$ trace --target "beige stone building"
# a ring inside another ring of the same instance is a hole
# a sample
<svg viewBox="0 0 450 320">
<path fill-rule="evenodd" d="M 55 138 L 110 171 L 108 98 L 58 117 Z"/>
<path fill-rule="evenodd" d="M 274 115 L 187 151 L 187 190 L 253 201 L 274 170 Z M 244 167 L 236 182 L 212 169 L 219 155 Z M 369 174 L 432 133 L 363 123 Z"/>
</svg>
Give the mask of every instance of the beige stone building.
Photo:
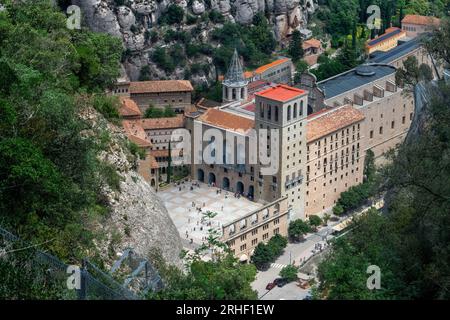
<svg viewBox="0 0 450 320">
<path fill-rule="evenodd" d="M 383 154 L 403 141 L 413 118 L 414 108 L 414 103 L 412 95 L 404 93 L 402 89 L 396 85 L 395 80 L 396 68 L 390 65 L 374 64 L 366 64 L 332 78 L 328 79 L 317 84 L 322 91 L 326 93 L 324 103 L 328 106 L 336 107 L 348 104 L 353 106 L 364 114 L 365 120 L 362 130 L 364 140 L 362 144 L 364 153 L 368 148 L 373 151 L 378 161 L 382 161 Z"/>
<path fill-rule="evenodd" d="M 295 67 L 291 59 L 285 57 L 281 57 L 274 61 L 270 63 L 261 66 L 254 70 L 243 72 L 241 67 L 237 68 L 233 68 L 233 62 L 237 56 L 237 52 L 235 52 L 235 56 L 230 64 L 229 68 L 234 70 L 238 69 L 242 72 L 238 75 L 243 77 L 243 81 L 246 81 L 247 83 L 262 80 L 279 84 L 292 84 Z M 219 76 L 219 80 L 226 80 L 227 76 Z M 237 99 L 226 99 L 226 101 L 232 101 Z M 238 64 L 241 64 L 240 59 Z"/>
<path fill-rule="evenodd" d="M 329 110 L 324 110 L 308 117 L 307 132 L 306 196 L 305 212 L 306 216 L 323 212 L 334 206 L 341 193 L 349 188 L 362 182 L 364 165 L 363 138 L 364 113 L 351 106 L 346 105 Z"/>
<path fill-rule="evenodd" d="M 137 172 L 156 190 L 160 189 L 158 184 L 159 178 L 159 167 L 153 154 L 152 149 L 153 145 L 148 139 L 146 134 L 144 130 L 141 126 L 135 124 L 133 120 L 123 120 L 122 124 L 124 131 L 130 142 L 134 143 L 143 150 L 145 157 L 138 160 L 138 165 Z"/>
<path fill-rule="evenodd" d="M 169 156 L 169 144 L 173 131 L 177 129 L 181 129 L 185 127 L 185 120 L 183 115 L 177 115 L 176 117 L 166 118 L 161 118 L 132 120 L 128 121 L 128 125 L 133 129 L 140 128 L 145 134 L 145 139 L 151 143 L 151 155 L 155 158 L 158 165 L 159 177 L 161 180 L 165 178 L 167 171 Z M 171 146 L 172 159 L 175 159 L 179 154 L 180 150 L 178 150 L 174 147 L 178 141 L 172 141 Z M 172 165 L 177 171 L 175 162 L 172 162 Z"/>
<path fill-rule="evenodd" d="M 287 197 L 291 213 L 291 218 L 304 218 L 305 191 L 304 170 L 306 162 L 306 124 L 307 110 L 306 110 L 308 95 L 306 91 L 284 85 L 277 86 L 264 90 L 255 94 L 255 129 L 260 137 L 265 134 L 259 131 L 266 130 L 268 135 L 267 152 L 277 152 L 277 172 L 270 175 L 263 174 L 258 176 L 258 198 L 268 202 L 278 198 Z M 278 141 L 273 145 L 271 137 L 278 132 Z M 258 174 L 262 172 L 263 166 L 257 166 Z"/>
<path fill-rule="evenodd" d="M 285 196 L 254 211 L 249 213 L 241 218 L 232 222 L 222 226 L 222 241 L 228 245 L 232 253 L 242 261 L 247 260 L 252 255 L 255 248 L 259 243 L 267 243 L 274 235 L 279 234 L 286 237 L 289 221 L 289 211 L 287 198 Z"/>
<path fill-rule="evenodd" d="M 255 94 L 255 103 L 256 107 L 254 119 L 222 110 L 216 109 L 209 109 L 202 115 L 188 115 L 188 129 L 194 134 L 192 154 L 198 154 L 200 159 L 206 154 L 202 153 L 210 143 L 215 142 L 215 148 L 211 157 L 216 157 L 213 163 L 207 163 L 203 161 L 197 164 L 193 163 L 191 167 L 192 178 L 204 182 L 209 183 L 230 191 L 241 194 L 253 200 L 265 203 L 270 203 L 286 196 L 292 217 L 303 217 L 305 198 L 304 166 L 306 162 L 306 114 L 307 92 L 284 85 L 277 85 Z M 265 174 L 264 170 L 269 168 L 270 164 L 262 164 L 255 158 L 252 164 L 250 157 L 257 143 L 256 136 L 267 136 L 263 150 L 267 155 L 276 151 L 275 161 L 271 163 L 274 169 L 273 173 Z M 211 137 L 205 139 L 203 133 L 208 129 L 217 129 L 220 133 L 220 138 L 230 136 L 237 141 L 232 147 L 232 152 L 226 142 L 220 143 Z M 201 151 L 194 149 L 199 134 L 203 138 Z M 202 132 L 195 131 L 195 126 L 200 127 Z M 242 154 L 242 160 L 237 159 Z M 272 134 L 274 139 L 272 144 Z"/>
<path fill-rule="evenodd" d="M 401 22 L 403 31 L 405 31 L 407 36 L 412 38 L 416 37 L 421 34 L 431 32 L 440 25 L 440 19 L 431 16 L 411 15 L 406 15 Z"/>
<path fill-rule="evenodd" d="M 324 52 L 324 49 L 320 40 L 314 38 L 307 40 L 303 41 L 302 46 L 302 47 L 304 51 L 304 56 L 303 60 L 310 66 L 312 66 L 316 64 L 319 56 Z"/>
<path fill-rule="evenodd" d="M 377 37 L 366 42 L 366 54 L 371 54 L 377 51 L 388 51 L 398 45 L 399 40 L 403 39 L 406 35 L 406 31 L 396 27 L 391 27 L 386 29 L 385 33 Z"/>
<path fill-rule="evenodd" d="M 168 106 L 174 109 L 178 113 L 182 113 L 187 108 L 191 108 L 191 96 L 193 88 L 189 80 L 161 80 L 149 81 L 131 82 L 123 80 L 125 81 L 118 81 L 112 93 L 116 95 L 130 97 L 138 106 L 143 114 L 149 107 L 151 105 L 157 108 L 164 108 Z"/>
<path fill-rule="evenodd" d="M 249 150 L 250 131 L 254 128 L 254 121 L 255 120 L 218 109 L 208 109 L 204 114 L 187 114 L 187 127 L 193 136 L 192 141 L 192 156 L 197 155 L 201 162 L 197 164 L 193 161 L 191 167 L 191 175 L 193 179 L 206 183 L 214 185 L 228 191 L 235 193 L 239 193 L 252 199 L 255 197 L 256 183 L 256 164 L 249 164 L 248 154 Z M 227 145 L 225 141 L 219 142 L 217 139 L 216 144 L 217 150 L 211 152 L 211 159 L 216 158 L 215 163 L 206 163 L 203 161 L 204 151 L 213 139 L 224 138 L 228 136 L 233 138 L 235 142 L 233 146 Z M 194 142 L 202 137 L 207 129 L 217 130 L 221 136 L 217 138 L 212 137 L 200 142 L 202 147 L 197 149 Z M 245 160 L 238 161 L 238 153 L 245 154 L 246 156 Z"/>
</svg>

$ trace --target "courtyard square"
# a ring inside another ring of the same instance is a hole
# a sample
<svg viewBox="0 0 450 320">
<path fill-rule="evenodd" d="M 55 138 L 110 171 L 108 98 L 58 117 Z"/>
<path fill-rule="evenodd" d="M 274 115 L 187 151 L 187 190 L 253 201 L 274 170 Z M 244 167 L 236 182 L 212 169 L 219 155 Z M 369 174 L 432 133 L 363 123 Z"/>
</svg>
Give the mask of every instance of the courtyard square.
<svg viewBox="0 0 450 320">
<path fill-rule="evenodd" d="M 158 196 L 162 199 L 168 211 L 170 216 L 178 230 L 182 239 L 195 245 L 201 245 L 208 234 L 208 229 L 211 228 L 218 230 L 221 235 L 222 226 L 244 216 L 249 213 L 263 206 L 262 205 L 251 201 L 242 196 L 238 198 L 234 196 L 234 193 L 216 188 L 203 183 L 198 183 L 198 186 L 194 185 L 191 191 L 192 182 L 186 182 L 177 186 L 173 186 L 163 191 L 158 192 Z M 210 210 L 218 214 L 211 219 L 207 218 L 204 214 Z M 202 209 L 199 212 L 198 208 Z M 210 221 L 210 226 L 207 225 Z"/>
</svg>

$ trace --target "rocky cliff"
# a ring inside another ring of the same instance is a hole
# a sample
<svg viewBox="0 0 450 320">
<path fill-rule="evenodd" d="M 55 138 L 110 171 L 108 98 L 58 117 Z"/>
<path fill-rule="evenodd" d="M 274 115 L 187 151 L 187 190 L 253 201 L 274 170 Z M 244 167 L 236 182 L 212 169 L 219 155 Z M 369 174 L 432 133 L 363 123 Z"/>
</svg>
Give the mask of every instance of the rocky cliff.
<svg viewBox="0 0 450 320">
<path fill-rule="evenodd" d="M 135 170 L 137 163 L 137 158 L 131 153 L 127 147 L 128 140 L 124 134 L 122 128 L 107 121 L 94 110 L 91 109 L 82 116 L 92 124 L 94 128 L 99 129 L 108 134 L 109 140 L 106 148 L 101 155 L 101 159 L 112 166 L 120 182 L 118 190 L 114 190 L 107 186 L 100 190 L 109 209 L 109 213 L 97 227 L 98 231 L 105 238 L 98 242 L 98 247 L 105 261 L 111 262 L 117 258 L 117 254 L 122 252 L 129 247 L 133 248 L 136 253 L 147 258 L 158 250 L 167 263 L 182 267 L 182 262 L 180 258 L 182 247 L 180 236 L 164 205 L 151 187 Z"/>
<path fill-rule="evenodd" d="M 185 22 L 187 17 L 200 17 L 206 12 L 218 12 L 223 16 L 224 20 L 245 25 L 251 24 L 255 15 L 260 12 L 264 13 L 271 25 L 276 39 L 280 42 L 295 29 L 306 25 L 308 18 L 317 8 L 317 0 L 72 0 L 72 3 L 81 7 L 84 21 L 93 31 L 105 32 L 122 39 L 125 47 L 131 55 L 124 64 L 129 76 L 133 81 L 137 79 L 143 66 L 148 65 L 154 77 L 166 77 L 179 78 L 181 74 L 180 70 L 171 73 L 165 74 L 155 66 L 149 58 L 149 54 L 155 46 L 164 45 L 160 40 L 149 39 L 148 34 L 152 31 L 160 31 L 161 27 L 158 23 L 159 19 L 171 4 L 176 4 L 184 10 Z M 194 25 L 183 23 L 176 29 L 189 31 L 194 28 L 200 28 L 192 41 L 208 39 L 208 34 L 214 27 L 207 23 L 198 23 Z M 211 61 L 204 57 L 200 62 L 211 63 Z M 212 74 L 205 73 L 204 78 L 211 78 Z"/>
</svg>

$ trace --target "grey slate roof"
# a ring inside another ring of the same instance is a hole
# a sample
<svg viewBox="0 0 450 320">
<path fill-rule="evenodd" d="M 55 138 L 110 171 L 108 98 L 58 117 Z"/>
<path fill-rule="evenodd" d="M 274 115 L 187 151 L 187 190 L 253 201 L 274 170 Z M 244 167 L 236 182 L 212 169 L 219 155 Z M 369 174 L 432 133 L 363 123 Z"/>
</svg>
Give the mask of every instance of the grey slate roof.
<svg viewBox="0 0 450 320">
<path fill-rule="evenodd" d="M 389 33 L 383 35 L 368 42 L 368 45 L 371 46 L 372 46 L 392 37 L 402 32 L 402 30 L 400 29 L 395 29 L 395 30 Z"/>
<path fill-rule="evenodd" d="M 400 44 L 396 47 L 386 52 L 376 52 L 372 54 L 372 58 L 369 61 L 373 63 L 379 63 L 390 64 L 395 60 L 405 55 L 419 47 L 421 44 L 420 36 L 409 41 Z"/>
<path fill-rule="evenodd" d="M 326 79 L 317 83 L 318 87 L 325 93 L 325 100 L 339 95 L 382 78 L 388 75 L 395 73 L 396 69 L 395 67 L 383 64 L 369 64 L 364 66 L 365 75 L 358 73 L 358 70 L 361 66 L 328 79 Z M 367 72 L 369 69 L 371 72 Z"/>
</svg>

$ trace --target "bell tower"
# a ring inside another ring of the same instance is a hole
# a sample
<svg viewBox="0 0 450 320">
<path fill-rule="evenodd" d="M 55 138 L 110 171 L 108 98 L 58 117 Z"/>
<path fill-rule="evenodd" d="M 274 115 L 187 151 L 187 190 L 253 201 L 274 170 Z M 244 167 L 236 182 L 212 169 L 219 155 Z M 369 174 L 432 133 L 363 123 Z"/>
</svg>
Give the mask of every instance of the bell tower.
<svg viewBox="0 0 450 320">
<path fill-rule="evenodd" d="M 236 49 L 235 49 L 227 72 L 223 82 L 222 81 L 223 89 L 223 102 L 243 101 L 247 100 L 248 94 L 248 90 L 247 88 L 248 82 L 245 78 L 243 72 L 243 68 L 241 63 Z"/>
</svg>

